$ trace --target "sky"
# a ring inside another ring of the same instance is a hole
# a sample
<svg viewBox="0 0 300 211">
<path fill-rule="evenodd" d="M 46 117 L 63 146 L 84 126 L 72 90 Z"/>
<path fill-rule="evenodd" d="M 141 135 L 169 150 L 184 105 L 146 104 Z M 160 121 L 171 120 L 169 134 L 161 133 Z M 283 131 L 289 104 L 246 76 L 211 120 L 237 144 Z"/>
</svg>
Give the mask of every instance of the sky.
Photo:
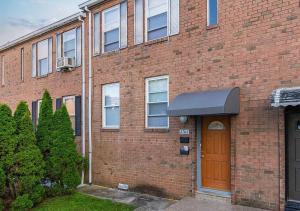
<svg viewBox="0 0 300 211">
<path fill-rule="evenodd" d="M 79 12 L 78 5 L 86 0 L 0 0 L 0 46 L 8 42 L 18 38 L 35 30 L 42 27 L 66 17 L 75 13 Z"/>
</svg>

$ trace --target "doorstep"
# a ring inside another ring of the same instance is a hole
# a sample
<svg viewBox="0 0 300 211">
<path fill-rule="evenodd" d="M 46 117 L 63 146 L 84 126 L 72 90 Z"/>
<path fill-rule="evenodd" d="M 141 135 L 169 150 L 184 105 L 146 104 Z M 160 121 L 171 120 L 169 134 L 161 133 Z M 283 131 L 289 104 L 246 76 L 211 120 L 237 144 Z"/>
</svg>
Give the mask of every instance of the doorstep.
<svg viewBox="0 0 300 211">
<path fill-rule="evenodd" d="M 231 194 L 230 192 L 226 192 L 222 191 L 209 189 L 203 188 L 202 188 L 195 192 L 195 198 L 201 200 L 207 200 L 211 201 L 222 202 L 227 204 L 231 204 Z"/>
</svg>

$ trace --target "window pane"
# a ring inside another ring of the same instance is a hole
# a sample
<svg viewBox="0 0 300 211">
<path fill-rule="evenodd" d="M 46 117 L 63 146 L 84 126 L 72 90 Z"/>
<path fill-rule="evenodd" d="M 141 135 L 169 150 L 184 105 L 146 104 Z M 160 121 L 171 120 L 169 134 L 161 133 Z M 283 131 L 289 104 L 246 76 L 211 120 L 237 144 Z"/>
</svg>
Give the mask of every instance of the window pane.
<svg viewBox="0 0 300 211">
<path fill-rule="evenodd" d="M 148 13 L 149 13 L 148 17 L 149 17 L 163 13 L 168 11 L 168 0 L 148 0 Z"/>
<path fill-rule="evenodd" d="M 148 104 L 149 114 L 150 115 L 166 115 L 167 113 L 167 109 L 168 103 L 157 103 L 153 104 Z"/>
<path fill-rule="evenodd" d="M 47 75 L 48 73 L 48 59 L 46 58 L 44 59 L 39 60 L 39 74 L 40 76 Z"/>
<path fill-rule="evenodd" d="M 166 79 L 161 79 L 157 80 L 153 80 L 149 81 L 149 91 L 150 93 L 161 92 L 165 92 L 167 91 L 168 83 L 167 85 L 168 80 Z"/>
<path fill-rule="evenodd" d="M 70 117 L 71 123 L 73 130 L 75 130 L 75 116 L 72 116 Z"/>
<path fill-rule="evenodd" d="M 208 0 L 208 25 L 216 25 L 218 22 L 217 18 L 218 14 L 217 1 L 219 0 Z"/>
<path fill-rule="evenodd" d="M 61 58 L 61 34 L 57 34 L 56 37 L 56 58 Z"/>
<path fill-rule="evenodd" d="M 48 58 L 48 40 L 45 40 L 38 43 L 38 60 L 46 58 Z"/>
<path fill-rule="evenodd" d="M 152 31 L 148 33 L 148 39 L 149 41 L 165 37 L 167 36 L 167 27 L 164 28 Z"/>
<path fill-rule="evenodd" d="M 105 109 L 106 115 L 106 126 L 119 126 L 120 119 L 119 116 L 119 107 L 110 107 L 112 108 L 107 108 Z"/>
<path fill-rule="evenodd" d="M 167 102 L 168 100 L 167 92 L 163 92 L 161 93 L 150 93 L 149 96 L 149 101 L 150 103 L 161 102 Z"/>
<path fill-rule="evenodd" d="M 115 84 L 113 85 L 108 85 L 104 86 L 104 95 L 105 101 L 104 105 L 107 106 L 119 106 L 119 84 Z"/>
<path fill-rule="evenodd" d="M 37 67 L 36 63 L 37 65 L 36 49 L 36 44 L 33 44 L 32 47 L 32 77 L 35 77 L 36 75 L 36 71 L 37 73 L 36 68 L 37 70 L 36 65 Z"/>
<path fill-rule="evenodd" d="M 143 42 L 143 28 L 144 24 L 143 13 L 143 0 L 135 0 L 135 44 L 139 44 Z"/>
<path fill-rule="evenodd" d="M 70 116 L 74 116 L 75 114 L 75 98 L 71 97 L 73 98 L 65 98 L 64 101 L 65 104 L 68 112 Z"/>
<path fill-rule="evenodd" d="M 168 117 L 148 117 L 148 127 L 168 127 Z"/>
<path fill-rule="evenodd" d="M 52 37 L 48 39 L 48 62 L 49 60 L 48 65 L 48 70 L 50 74 L 52 71 L 52 48 L 53 44 Z"/>
<path fill-rule="evenodd" d="M 118 28 L 120 24 L 119 19 L 120 21 L 120 16 L 119 7 L 116 7 L 116 8 L 109 11 L 105 12 L 104 19 L 104 24 L 105 28 L 104 31 L 109 31 L 113 29 Z"/>
<path fill-rule="evenodd" d="M 64 33 L 63 36 L 63 45 L 64 57 L 68 57 L 75 58 L 75 54 L 76 38 L 76 29 L 74 29 Z"/>
<path fill-rule="evenodd" d="M 77 45 L 76 50 L 76 65 L 79 66 L 81 65 L 81 49 L 82 51 L 81 46 L 81 27 L 80 27 L 76 29 L 76 47 Z"/>
<path fill-rule="evenodd" d="M 119 28 L 113 30 L 112 31 L 106 32 L 105 33 L 105 43 L 104 43 L 105 45 L 117 42 L 119 41 Z"/>
<path fill-rule="evenodd" d="M 96 13 L 95 15 L 94 13 L 94 54 L 96 54 L 100 53 L 100 13 Z"/>
<path fill-rule="evenodd" d="M 148 31 L 150 31 L 164 27 L 168 26 L 167 25 L 167 13 L 162 13 L 164 14 L 161 14 L 148 18 Z"/>
</svg>

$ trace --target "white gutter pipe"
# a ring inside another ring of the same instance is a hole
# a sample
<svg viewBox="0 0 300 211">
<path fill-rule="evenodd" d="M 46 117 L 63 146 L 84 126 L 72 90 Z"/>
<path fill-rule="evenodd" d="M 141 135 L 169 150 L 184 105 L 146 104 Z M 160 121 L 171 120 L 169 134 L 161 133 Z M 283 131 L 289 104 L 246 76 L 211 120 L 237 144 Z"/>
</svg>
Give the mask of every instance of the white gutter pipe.
<svg viewBox="0 0 300 211">
<path fill-rule="evenodd" d="M 92 27 L 92 14 L 90 10 L 86 7 L 85 6 L 85 11 L 88 12 L 89 18 L 89 38 L 88 36 L 89 42 L 89 56 L 88 54 L 89 59 L 89 63 L 88 80 L 89 85 L 88 108 L 88 132 L 89 152 L 89 184 L 92 184 L 92 86 L 92 76 L 93 78 L 92 71 Z"/>
<path fill-rule="evenodd" d="M 82 139 L 82 157 L 85 158 L 86 156 L 85 137 L 86 133 L 85 132 L 85 110 L 86 112 L 85 105 L 85 99 L 86 99 L 85 95 L 86 93 L 85 88 L 86 84 L 85 75 L 85 25 L 84 18 L 87 16 L 83 15 L 85 16 L 80 16 L 78 20 L 82 22 L 81 29 L 82 27 L 82 106 L 82 118 L 82 135 L 81 133 Z M 85 169 L 83 168 L 82 170 L 81 185 L 85 184 L 84 183 Z"/>
</svg>

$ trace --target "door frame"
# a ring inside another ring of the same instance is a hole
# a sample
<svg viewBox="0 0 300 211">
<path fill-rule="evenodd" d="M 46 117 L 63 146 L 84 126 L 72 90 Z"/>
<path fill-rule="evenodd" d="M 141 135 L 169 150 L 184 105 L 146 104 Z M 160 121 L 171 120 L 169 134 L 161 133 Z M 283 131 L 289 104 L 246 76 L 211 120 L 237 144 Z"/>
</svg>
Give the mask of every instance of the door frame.
<svg viewBox="0 0 300 211">
<path fill-rule="evenodd" d="M 203 117 L 197 115 L 195 125 L 196 123 L 196 129 L 197 151 L 197 171 L 196 175 L 197 191 L 200 192 L 204 192 L 211 193 L 217 195 L 226 197 L 230 197 L 231 195 L 231 191 L 229 192 L 224 191 L 220 190 L 216 190 L 210 189 L 203 187 L 202 182 L 202 172 L 201 168 L 202 168 L 201 162 L 202 162 L 201 154 L 202 134 L 202 121 Z M 231 126 L 231 120 L 229 116 L 229 123 Z M 230 156 L 230 165 L 231 167 L 231 162 L 232 156 Z M 231 137 L 230 140 L 230 147 L 232 143 L 231 142 Z M 231 127 L 230 129 L 230 134 L 231 132 Z M 230 177 L 232 176 L 230 172 Z M 231 177 L 230 180 L 232 179 Z"/>
</svg>

